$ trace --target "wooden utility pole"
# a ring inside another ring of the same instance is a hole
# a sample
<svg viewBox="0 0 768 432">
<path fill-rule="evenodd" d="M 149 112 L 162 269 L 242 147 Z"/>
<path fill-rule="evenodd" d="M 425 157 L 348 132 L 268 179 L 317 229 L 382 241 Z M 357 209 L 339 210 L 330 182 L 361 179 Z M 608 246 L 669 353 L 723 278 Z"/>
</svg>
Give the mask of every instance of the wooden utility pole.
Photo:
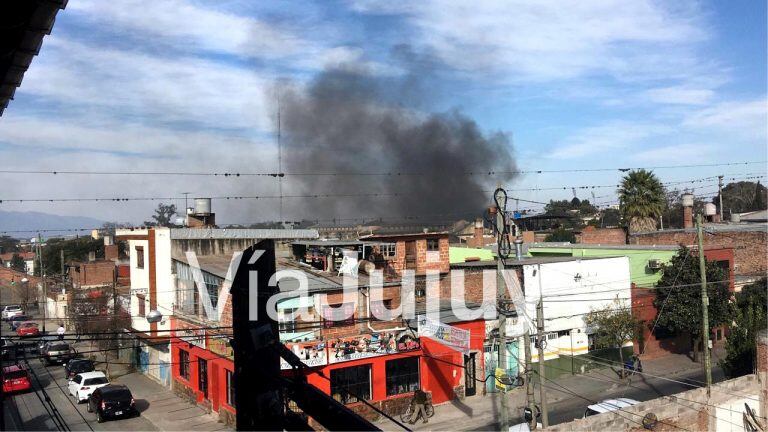
<svg viewBox="0 0 768 432">
<path fill-rule="evenodd" d="M 549 426 L 548 419 L 548 408 L 545 385 L 546 384 L 545 363 L 545 352 L 546 336 L 544 330 L 543 303 L 543 297 L 540 293 L 540 298 L 537 304 L 537 324 L 538 344 L 539 366 L 540 394 L 542 414 L 542 425 L 545 429 Z M 541 268 L 539 267 L 538 275 L 539 279 L 539 284 L 541 287 Z"/>
<path fill-rule="evenodd" d="M 719 174 L 718 179 L 718 185 L 719 191 L 718 195 L 719 199 L 719 203 L 720 221 L 724 223 L 724 216 L 723 201 L 722 192 L 723 182 L 724 176 Z"/>
<path fill-rule="evenodd" d="M 42 247 L 42 238 L 40 234 L 38 234 L 38 241 L 37 246 L 38 252 L 38 256 L 40 268 L 40 274 L 43 291 L 43 316 L 42 331 L 44 335 L 46 332 L 47 310 L 48 299 L 47 294 L 47 288 L 45 276 L 45 272 L 43 264 Z"/>
<path fill-rule="evenodd" d="M 499 318 L 499 344 L 497 360 L 497 367 L 507 372 L 507 348 L 506 325 L 506 309 L 502 306 L 505 301 L 505 285 L 503 277 L 504 266 L 503 259 L 503 252 L 500 246 L 497 252 L 497 304 L 500 305 L 496 308 L 501 311 Z M 506 193 L 499 187 L 494 195 L 497 206 L 496 211 L 496 227 L 495 232 L 497 239 L 497 245 L 502 245 L 502 238 L 505 234 L 505 228 L 506 220 L 504 212 L 506 205 Z M 510 423 L 506 393 L 502 391 L 500 402 L 500 426 L 502 431 L 506 431 L 510 428 Z"/>
<path fill-rule="evenodd" d="M 711 395 L 712 374 L 711 373 L 711 361 L 709 349 L 710 334 L 708 315 L 708 307 L 709 303 L 707 289 L 706 266 L 705 252 L 703 245 L 703 231 L 701 214 L 697 214 L 697 223 L 696 223 L 698 243 L 701 281 L 702 320 L 702 337 L 704 356 L 704 369 L 706 378 L 707 392 L 708 396 Z"/>
</svg>

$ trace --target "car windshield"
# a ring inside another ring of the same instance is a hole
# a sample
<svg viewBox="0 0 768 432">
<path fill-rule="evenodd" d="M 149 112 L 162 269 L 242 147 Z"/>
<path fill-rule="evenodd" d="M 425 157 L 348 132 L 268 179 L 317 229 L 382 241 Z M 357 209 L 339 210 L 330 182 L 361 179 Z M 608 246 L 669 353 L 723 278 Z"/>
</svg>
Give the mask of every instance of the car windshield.
<svg viewBox="0 0 768 432">
<path fill-rule="evenodd" d="M 69 350 L 69 346 L 66 344 L 54 344 L 56 345 L 52 345 L 49 347 L 49 351 L 67 351 Z"/>
<path fill-rule="evenodd" d="M 104 399 L 107 400 L 119 401 L 126 400 L 131 400 L 132 396 L 129 390 L 125 389 L 113 389 L 115 390 L 110 390 L 104 393 L 103 394 Z"/>
<path fill-rule="evenodd" d="M 596 411 L 591 409 L 587 409 L 585 413 L 585 417 L 593 416 L 594 415 L 600 414 L 600 413 Z"/>
<path fill-rule="evenodd" d="M 22 308 L 18 305 L 8 305 L 10 306 L 6 306 L 6 310 L 10 311 L 15 310 L 19 310 Z"/>
<path fill-rule="evenodd" d="M 26 376 L 26 372 L 22 370 L 15 370 L 17 371 L 5 372 L 4 373 L 4 378 L 7 380 L 12 379 L 16 379 L 25 378 Z"/>
<path fill-rule="evenodd" d="M 75 363 L 72 366 L 73 369 L 82 370 L 91 369 L 93 368 L 93 364 L 89 361 L 79 361 Z"/>
<path fill-rule="evenodd" d="M 108 380 L 104 377 L 98 377 L 94 378 L 86 379 L 83 384 L 86 385 L 92 385 L 107 384 Z"/>
</svg>

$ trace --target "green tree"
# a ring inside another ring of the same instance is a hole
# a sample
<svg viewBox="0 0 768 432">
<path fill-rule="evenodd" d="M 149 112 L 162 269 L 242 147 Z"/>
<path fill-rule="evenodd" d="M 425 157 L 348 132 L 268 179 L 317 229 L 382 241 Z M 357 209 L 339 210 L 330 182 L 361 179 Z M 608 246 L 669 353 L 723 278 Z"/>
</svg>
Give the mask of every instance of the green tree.
<svg viewBox="0 0 768 432">
<path fill-rule="evenodd" d="M 666 193 L 666 205 L 662 215 L 664 228 L 684 228 L 683 212 L 682 197 L 683 192 L 679 190 L 671 190 Z M 700 198 L 694 197 L 693 214 L 703 214 L 706 202 Z"/>
<path fill-rule="evenodd" d="M 574 233 L 570 231 L 563 228 L 559 228 L 554 231 L 545 237 L 545 242 L 565 242 L 576 243 L 576 239 Z"/>
<path fill-rule="evenodd" d="M 23 258 L 19 255 L 14 253 L 11 258 L 10 263 L 11 268 L 20 272 L 25 272 L 27 271 L 26 264 Z"/>
<path fill-rule="evenodd" d="M 152 221 L 145 221 L 144 224 L 146 226 L 170 227 L 174 227 L 173 220 L 176 214 L 176 206 L 173 204 L 169 204 L 159 203 L 157 208 L 155 210 L 155 214 L 150 217 L 154 220 Z"/>
<path fill-rule="evenodd" d="M 622 367 L 620 375 L 624 377 L 624 372 L 623 368 L 624 360 L 623 352 L 622 348 L 624 344 L 633 340 L 639 323 L 632 313 L 630 308 L 617 297 L 611 305 L 598 309 L 594 309 L 586 316 L 585 321 L 588 327 L 595 330 L 596 345 L 610 348 L 617 348 Z"/>
<path fill-rule="evenodd" d="M 631 171 L 623 178 L 618 192 L 621 212 L 624 220 L 628 222 L 630 232 L 652 231 L 656 229 L 657 220 L 661 216 L 665 206 L 665 189 L 653 172 L 641 169 Z"/>
<path fill-rule="evenodd" d="M 735 295 L 735 301 L 732 305 L 734 322 L 730 329 L 730 333 L 726 342 L 726 357 L 719 362 L 726 376 L 733 378 L 753 372 L 755 367 L 757 333 L 768 326 L 768 281 L 765 277 L 761 281 L 745 286 L 741 291 Z"/>
<path fill-rule="evenodd" d="M 699 344 L 702 338 L 702 320 L 701 281 L 699 260 L 695 253 L 682 246 L 668 263 L 662 267 L 662 275 L 657 284 L 654 306 L 657 310 L 658 330 L 668 334 L 686 334 L 690 336 L 695 358 L 698 361 Z M 729 282 L 726 272 L 714 262 L 706 261 L 707 290 L 709 299 L 708 313 L 709 317 L 709 327 L 708 338 L 713 328 L 730 322 L 729 309 Z"/>
<path fill-rule="evenodd" d="M 722 188 L 723 206 L 726 213 L 741 213 L 766 209 L 766 195 L 768 191 L 760 182 L 742 181 L 729 183 Z M 713 198 L 712 202 L 719 207 L 719 194 Z"/>
<path fill-rule="evenodd" d="M 81 261 L 87 260 L 90 253 L 93 252 L 98 256 L 103 256 L 104 252 L 104 247 L 103 240 L 96 240 L 89 236 L 72 239 L 51 239 L 47 240 L 42 248 L 43 264 L 46 275 L 60 274 L 61 268 L 61 251 L 64 251 L 64 257 L 66 261 L 76 260 Z M 40 270 L 38 265 L 35 270 L 36 275 L 40 275 Z"/>
</svg>

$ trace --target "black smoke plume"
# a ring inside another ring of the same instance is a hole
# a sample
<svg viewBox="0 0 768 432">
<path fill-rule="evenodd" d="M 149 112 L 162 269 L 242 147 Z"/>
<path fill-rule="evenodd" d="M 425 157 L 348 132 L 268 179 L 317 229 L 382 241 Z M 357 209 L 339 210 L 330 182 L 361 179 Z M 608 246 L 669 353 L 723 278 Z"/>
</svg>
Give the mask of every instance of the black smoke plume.
<svg viewBox="0 0 768 432">
<path fill-rule="evenodd" d="M 493 171 L 514 171 L 516 167 L 509 138 L 502 132 L 484 135 L 474 121 L 457 110 L 441 113 L 426 113 L 412 102 L 429 99 L 429 89 L 411 74 L 399 79 L 382 78 L 349 68 L 338 68 L 320 73 L 305 89 L 284 90 L 280 105 L 284 172 L 339 175 L 287 176 L 284 184 L 289 193 L 346 195 L 381 194 L 374 197 L 353 196 L 304 200 L 292 210 L 308 219 L 359 218 L 366 217 L 403 218 L 415 216 L 444 221 L 479 216 L 488 202 L 497 182 L 506 182 L 512 178 L 511 174 L 487 174 Z M 341 175 L 356 172 L 363 175 Z"/>
</svg>

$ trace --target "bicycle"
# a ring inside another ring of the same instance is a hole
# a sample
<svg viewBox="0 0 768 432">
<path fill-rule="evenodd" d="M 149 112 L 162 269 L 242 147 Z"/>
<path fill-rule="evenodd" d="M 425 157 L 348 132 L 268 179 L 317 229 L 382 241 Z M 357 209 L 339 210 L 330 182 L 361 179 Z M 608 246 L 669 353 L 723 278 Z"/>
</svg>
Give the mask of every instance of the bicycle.
<svg viewBox="0 0 768 432">
<path fill-rule="evenodd" d="M 414 416 L 416 412 L 415 409 L 415 404 L 411 403 L 408 406 L 405 412 L 400 415 L 400 420 L 404 423 L 410 423 L 412 419 L 415 420 Z M 425 405 L 425 410 L 427 418 L 430 418 L 434 416 L 434 408 L 432 403 L 428 402 Z"/>
</svg>

